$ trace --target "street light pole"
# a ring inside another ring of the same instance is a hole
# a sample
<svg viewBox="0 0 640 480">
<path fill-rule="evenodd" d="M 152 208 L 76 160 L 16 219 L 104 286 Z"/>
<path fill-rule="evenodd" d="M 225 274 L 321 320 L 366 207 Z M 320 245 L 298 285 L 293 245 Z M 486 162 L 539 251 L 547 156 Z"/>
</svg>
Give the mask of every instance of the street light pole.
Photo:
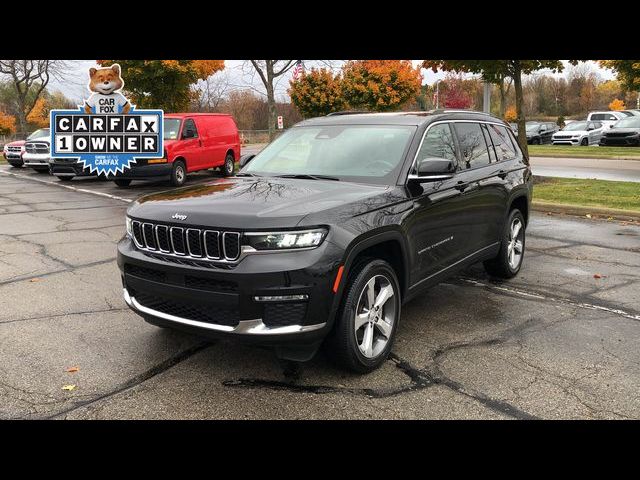
<svg viewBox="0 0 640 480">
<path fill-rule="evenodd" d="M 487 82 L 484 82 L 483 87 L 483 112 L 488 113 L 490 113 L 490 100 L 491 88 L 491 84 Z"/>
<path fill-rule="evenodd" d="M 436 83 L 436 103 L 435 108 L 438 109 L 439 109 L 439 86 L 440 80 L 437 80 Z"/>
</svg>

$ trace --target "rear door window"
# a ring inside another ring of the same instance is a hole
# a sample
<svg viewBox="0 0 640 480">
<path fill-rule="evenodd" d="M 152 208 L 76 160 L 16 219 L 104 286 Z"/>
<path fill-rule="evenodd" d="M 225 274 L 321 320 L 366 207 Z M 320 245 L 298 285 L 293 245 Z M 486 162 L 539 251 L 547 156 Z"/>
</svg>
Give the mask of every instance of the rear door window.
<svg viewBox="0 0 640 480">
<path fill-rule="evenodd" d="M 497 158 L 497 161 L 506 161 L 515 159 L 517 156 L 516 150 L 511 140 L 506 127 L 493 124 L 489 124 L 487 127 L 494 145 Z"/>
<path fill-rule="evenodd" d="M 454 129 L 458 138 L 459 143 L 462 156 L 462 163 L 460 166 L 461 170 L 477 168 L 490 164 L 490 159 L 486 142 L 479 123 L 465 122 L 454 123 Z"/>
</svg>

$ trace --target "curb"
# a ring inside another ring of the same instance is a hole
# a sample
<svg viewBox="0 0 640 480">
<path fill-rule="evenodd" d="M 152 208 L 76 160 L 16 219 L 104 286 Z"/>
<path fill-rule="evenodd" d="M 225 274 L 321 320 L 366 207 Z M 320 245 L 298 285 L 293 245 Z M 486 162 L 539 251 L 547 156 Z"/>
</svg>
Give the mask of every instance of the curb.
<svg viewBox="0 0 640 480">
<path fill-rule="evenodd" d="M 611 209 L 596 207 L 581 206 L 575 205 L 549 203 L 532 201 L 532 210 L 540 212 L 544 212 L 557 213 L 584 217 L 588 214 L 596 218 L 611 218 L 622 221 L 627 221 L 640 222 L 640 212 L 633 212 L 617 209 Z"/>
</svg>

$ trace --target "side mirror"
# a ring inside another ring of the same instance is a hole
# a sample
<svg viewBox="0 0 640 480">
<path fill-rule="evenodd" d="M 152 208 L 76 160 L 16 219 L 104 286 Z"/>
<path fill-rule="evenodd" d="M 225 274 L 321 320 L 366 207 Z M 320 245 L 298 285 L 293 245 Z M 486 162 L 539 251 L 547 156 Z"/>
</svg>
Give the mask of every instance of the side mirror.
<svg viewBox="0 0 640 480">
<path fill-rule="evenodd" d="M 239 167 L 242 168 L 252 160 L 255 156 L 255 154 L 247 154 L 241 156 L 239 162 Z"/>
<path fill-rule="evenodd" d="M 191 129 L 188 129 L 183 132 L 182 137 L 184 139 L 191 138 L 195 137 L 195 131 Z"/>
<path fill-rule="evenodd" d="M 455 172 L 455 165 L 454 161 L 448 159 L 433 157 L 427 157 L 418 162 L 417 169 L 417 174 L 409 175 L 409 180 L 419 182 L 440 181 L 452 178 Z"/>
</svg>

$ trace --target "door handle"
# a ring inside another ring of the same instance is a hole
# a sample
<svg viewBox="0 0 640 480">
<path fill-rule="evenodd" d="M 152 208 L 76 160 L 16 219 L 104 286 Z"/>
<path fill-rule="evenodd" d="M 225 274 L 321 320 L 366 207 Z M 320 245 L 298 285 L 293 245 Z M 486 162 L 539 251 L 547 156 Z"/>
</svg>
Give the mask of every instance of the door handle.
<svg viewBox="0 0 640 480">
<path fill-rule="evenodd" d="M 470 184 L 462 181 L 458 181 L 458 182 L 455 186 L 456 189 L 462 192 L 466 189 L 467 189 L 469 185 Z"/>
<path fill-rule="evenodd" d="M 199 139 L 199 147 L 202 147 L 202 141 L 203 140 Z"/>
</svg>

